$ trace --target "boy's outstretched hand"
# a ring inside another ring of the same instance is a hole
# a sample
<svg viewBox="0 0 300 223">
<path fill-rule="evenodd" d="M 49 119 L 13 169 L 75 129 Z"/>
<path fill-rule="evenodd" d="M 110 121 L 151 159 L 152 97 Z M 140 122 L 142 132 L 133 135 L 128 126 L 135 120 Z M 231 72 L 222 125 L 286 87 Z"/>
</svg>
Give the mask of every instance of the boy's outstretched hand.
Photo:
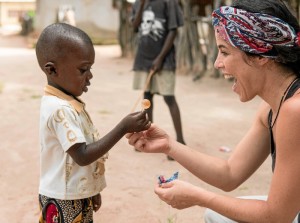
<svg viewBox="0 0 300 223">
<path fill-rule="evenodd" d="M 151 123 L 148 117 L 146 110 L 144 110 L 140 112 L 135 112 L 128 115 L 121 121 L 123 126 L 126 133 L 130 133 L 143 131 L 149 129 L 151 125 Z"/>
</svg>

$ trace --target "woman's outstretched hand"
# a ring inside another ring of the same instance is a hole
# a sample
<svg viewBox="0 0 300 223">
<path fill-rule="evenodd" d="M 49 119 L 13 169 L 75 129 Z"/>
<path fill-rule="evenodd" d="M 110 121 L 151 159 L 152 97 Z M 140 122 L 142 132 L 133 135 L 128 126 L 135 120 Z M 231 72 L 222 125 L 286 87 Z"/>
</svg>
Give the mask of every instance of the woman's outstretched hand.
<svg viewBox="0 0 300 223">
<path fill-rule="evenodd" d="M 128 139 L 128 143 L 134 147 L 136 149 L 142 152 L 151 153 L 168 153 L 170 149 L 169 142 L 169 137 L 166 132 L 158 127 L 154 124 L 151 124 L 150 128 L 148 130 L 140 132 L 126 134 L 126 138 Z"/>
<path fill-rule="evenodd" d="M 165 202 L 174 208 L 179 209 L 183 209 L 188 208 L 192 206 L 198 205 L 202 206 L 201 203 L 202 196 L 203 192 L 206 192 L 204 190 L 189 183 L 179 180 L 175 180 L 168 183 L 158 184 L 157 184 L 154 191 L 158 196 L 161 200 Z"/>
</svg>

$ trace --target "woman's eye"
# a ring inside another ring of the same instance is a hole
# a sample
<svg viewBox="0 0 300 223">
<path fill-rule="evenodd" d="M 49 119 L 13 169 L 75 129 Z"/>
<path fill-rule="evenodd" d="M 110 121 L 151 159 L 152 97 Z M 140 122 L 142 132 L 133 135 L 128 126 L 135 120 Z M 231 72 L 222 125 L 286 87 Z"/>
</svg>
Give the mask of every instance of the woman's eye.
<svg viewBox="0 0 300 223">
<path fill-rule="evenodd" d="M 228 54 L 227 52 L 221 51 L 220 53 L 225 56 L 229 55 Z"/>
</svg>

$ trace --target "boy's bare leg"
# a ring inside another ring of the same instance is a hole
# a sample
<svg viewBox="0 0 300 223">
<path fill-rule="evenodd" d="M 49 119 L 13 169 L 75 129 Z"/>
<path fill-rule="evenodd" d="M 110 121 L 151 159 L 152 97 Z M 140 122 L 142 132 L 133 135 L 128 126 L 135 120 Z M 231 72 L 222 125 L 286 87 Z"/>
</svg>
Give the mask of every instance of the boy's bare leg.
<svg viewBox="0 0 300 223">
<path fill-rule="evenodd" d="M 175 96 L 164 96 L 164 100 L 168 106 L 173 122 L 176 133 L 177 141 L 183 144 L 185 144 L 185 142 L 183 138 L 182 128 L 180 112 L 178 105 L 176 101 Z M 170 160 L 174 160 L 172 157 L 168 156 L 166 157 Z"/>
</svg>

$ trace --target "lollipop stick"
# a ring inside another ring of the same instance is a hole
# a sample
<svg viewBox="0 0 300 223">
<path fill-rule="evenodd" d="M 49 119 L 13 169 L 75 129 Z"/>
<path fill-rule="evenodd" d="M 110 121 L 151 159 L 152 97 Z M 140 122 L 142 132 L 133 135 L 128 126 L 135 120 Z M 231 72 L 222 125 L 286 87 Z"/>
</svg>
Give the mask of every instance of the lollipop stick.
<svg viewBox="0 0 300 223">
<path fill-rule="evenodd" d="M 151 79 L 155 72 L 153 71 L 155 70 L 150 70 L 150 72 L 147 78 L 144 86 L 143 89 L 142 93 L 140 95 L 136 101 L 134 105 L 131 110 L 131 112 L 134 112 L 138 104 L 143 96 L 143 95 L 149 84 Z"/>
</svg>

